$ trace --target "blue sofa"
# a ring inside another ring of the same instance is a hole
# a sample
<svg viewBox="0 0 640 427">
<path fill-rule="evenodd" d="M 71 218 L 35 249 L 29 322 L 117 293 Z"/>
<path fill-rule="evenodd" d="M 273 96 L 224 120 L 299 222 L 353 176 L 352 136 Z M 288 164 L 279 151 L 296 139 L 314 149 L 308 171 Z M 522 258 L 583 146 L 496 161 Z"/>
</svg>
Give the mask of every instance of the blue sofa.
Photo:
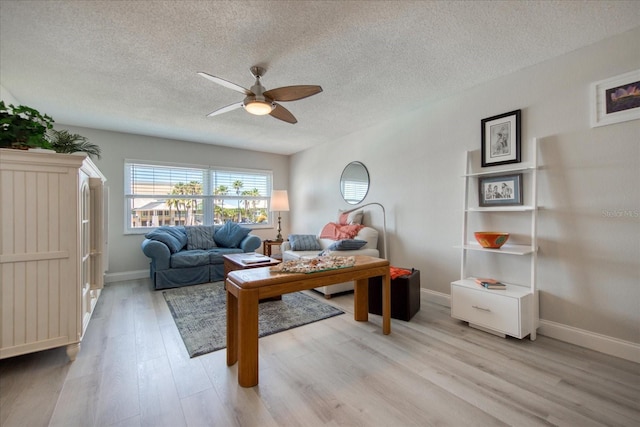
<svg viewBox="0 0 640 427">
<path fill-rule="evenodd" d="M 141 246 L 144 254 L 151 259 L 150 266 L 150 277 L 155 289 L 163 289 L 224 280 L 224 271 L 223 254 L 254 252 L 261 244 L 261 239 L 257 236 L 249 234 L 250 230 L 228 221 L 224 226 L 162 226 L 146 234 Z"/>
</svg>

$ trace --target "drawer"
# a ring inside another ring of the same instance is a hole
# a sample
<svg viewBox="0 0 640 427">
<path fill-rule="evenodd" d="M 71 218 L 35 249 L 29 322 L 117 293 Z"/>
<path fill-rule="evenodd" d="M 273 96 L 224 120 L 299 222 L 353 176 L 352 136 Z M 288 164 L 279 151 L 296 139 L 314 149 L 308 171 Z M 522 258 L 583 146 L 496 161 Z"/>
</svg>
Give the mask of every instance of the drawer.
<svg viewBox="0 0 640 427">
<path fill-rule="evenodd" d="M 520 299 L 501 295 L 497 292 L 490 292 L 483 289 L 472 289 L 460 286 L 451 285 L 451 313 L 452 317 L 462 320 L 509 335 L 518 337 L 522 336 L 521 332 Z"/>
</svg>

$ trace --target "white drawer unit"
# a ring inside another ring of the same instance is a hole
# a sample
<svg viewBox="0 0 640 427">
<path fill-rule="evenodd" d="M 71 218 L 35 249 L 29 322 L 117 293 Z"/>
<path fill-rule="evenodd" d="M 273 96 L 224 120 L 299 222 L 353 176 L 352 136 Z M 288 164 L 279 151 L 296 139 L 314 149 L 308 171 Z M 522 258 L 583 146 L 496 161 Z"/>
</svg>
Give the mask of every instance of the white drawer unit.
<svg viewBox="0 0 640 427">
<path fill-rule="evenodd" d="M 533 296 L 529 289 L 518 286 L 508 285 L 506 290 L 489 290 L 481 288 L 472 278 L 452 282 L 451 287 L 451 316 L 458 319 L 468 322 L 470 326 L 502 336 L 508 335 L 518 338 L 523 338 L 530 334 L 532 329 L 531 315 Z"/>
</svg>

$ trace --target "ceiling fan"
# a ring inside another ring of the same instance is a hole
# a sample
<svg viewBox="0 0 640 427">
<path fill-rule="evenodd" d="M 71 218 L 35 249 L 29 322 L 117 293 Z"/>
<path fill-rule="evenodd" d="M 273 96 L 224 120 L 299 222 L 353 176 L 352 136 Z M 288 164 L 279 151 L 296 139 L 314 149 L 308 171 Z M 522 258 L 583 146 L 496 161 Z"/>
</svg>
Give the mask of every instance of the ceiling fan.
<svg viewBox="0 0 640 427">
<path fill-rule="evenodd" d="M 221 78 L 202 72 L 196 73 L 203 77 L 225 87 L 241 93 L 245 95 L 244 100 L 218 109 L 208 114 L 207 118 L 231 111 L 242 107 L 248 112 L 255 115 L 264 115 L 268 114 L 277 119 L 293 124 L 297 123 L 297 120 L 290 111 L 285 108 L 276 101 L 283 102 L 296 101 L 316 94 L 322 92 L 322 87 L 315 85 L 303 85 L 289 86 L 268 90 L 261 84 L 260 79 L 266 72 L 265 68 L 257 66 L 250 67 L 251 73 L 256 79 L 254 84 L 250 90 Z"/>
</svg>

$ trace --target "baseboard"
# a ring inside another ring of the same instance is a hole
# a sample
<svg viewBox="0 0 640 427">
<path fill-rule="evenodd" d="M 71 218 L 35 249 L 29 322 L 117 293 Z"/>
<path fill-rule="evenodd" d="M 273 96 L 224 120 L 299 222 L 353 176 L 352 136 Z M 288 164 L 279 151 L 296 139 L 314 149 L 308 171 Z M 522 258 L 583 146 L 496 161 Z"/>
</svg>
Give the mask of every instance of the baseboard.
<svg viewBox="0 0 640 427">
<path fill-rule="evenodd" d="M 105 283 L 109 283 L 116 282 L 131 280 L 141 279 L 149 277 L 149 270 L 137 270 L 139 271 L 134 271 L 114 273 L 109 273 L 105 274 Z"/>
<path fill-rule="evenodd" d="M 539 322 L 538 334 L 613 356 L 637 363 L 640 363 L 640 345 L 635 343 L 622 340 L 589 331 L 550 321 L 541 319 Z M 450 307 L 450 295 L 422 288 L 421 291 L 425 294 L 427 301 L 435 303 L 446 307 Z"/>
<path fill-rule="evenodd" d="M 640 345 L 635 343 L 576 328 L 550 321 L 541 319 L 538 330 L 539 334 L 610 355 L 637 363 L 640 363 Z"/>
<path fill-rule="evenodd" d="M 422 288 L 421 287 L 421 292 L 425 294 L 428 302 L 432 302 L 446 307 L 450 307 L 450 295 Z"/>
</svg>

